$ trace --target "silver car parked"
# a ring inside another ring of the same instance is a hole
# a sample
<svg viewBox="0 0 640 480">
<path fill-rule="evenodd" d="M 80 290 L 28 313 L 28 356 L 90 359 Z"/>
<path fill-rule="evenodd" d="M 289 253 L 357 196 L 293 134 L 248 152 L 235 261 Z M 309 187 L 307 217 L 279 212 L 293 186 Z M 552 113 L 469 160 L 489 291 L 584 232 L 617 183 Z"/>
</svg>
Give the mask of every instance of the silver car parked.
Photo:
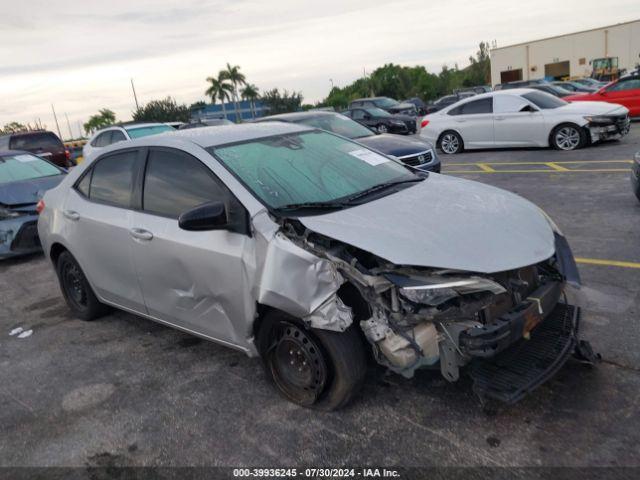
<svg viewBox="0 0 640 480">
<path fill-rule="evenodd" d="M 107 147 L 100 155 L 74 169 L 58 187 L 45 194 L 38 226 L 44 249 L 55 266 L 64 296 L 74 316 L 91 321 L 113 306 L 263 358 L 267 373 L 283 396 L 299 404 L 324 409 L 340 408 L 354 396 L 364 379 L 368 355 L 395 372 L 409 377 L 420 367 L 439 369 L 448 381 L 457 381 L 461 367 L 472 374 L 479 396 L 514 402 L 555 373 L 577 346 L 578 309 L 562 300 L 566 281 L 579 282 L 572 254 L 562 233 L 540 209 L 516 195 L 477 183 L 436 174 L 418 174 L 392 159 L 342 137 L 304 126 L 276 122 L 195 129 L 143 138 Z"/>
</svg>

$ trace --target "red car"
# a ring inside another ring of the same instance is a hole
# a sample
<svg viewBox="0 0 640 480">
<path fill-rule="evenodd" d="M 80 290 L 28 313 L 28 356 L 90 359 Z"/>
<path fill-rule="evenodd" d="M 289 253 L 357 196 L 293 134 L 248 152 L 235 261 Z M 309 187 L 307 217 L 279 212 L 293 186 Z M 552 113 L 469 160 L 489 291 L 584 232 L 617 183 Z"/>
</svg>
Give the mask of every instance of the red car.
<svg viewBox="0 0 640 480">
<path fill-rule="evenodd" d="M 27 151 L 43 158 L 61 167 L 66 168 L 73 166 L 75 163 L 71 161 L 69 152 L 65 147 L 60 139 L 53 132 L 42 130 L 37 131 L 21 132 L 0 136 L 0 150 L 16 150 Z"/>
<path fill-rule="evenodd" d="M 621 78 L 603 87 L 594 93 L 582 95 L 574 95 L 564 98 L 564 100 L 571 101 L 601 101 L 618 104 L 622 105 L 629 109 L 629 117 L 640 117 L 640 75 L 633 75 Z"/>
</svg>

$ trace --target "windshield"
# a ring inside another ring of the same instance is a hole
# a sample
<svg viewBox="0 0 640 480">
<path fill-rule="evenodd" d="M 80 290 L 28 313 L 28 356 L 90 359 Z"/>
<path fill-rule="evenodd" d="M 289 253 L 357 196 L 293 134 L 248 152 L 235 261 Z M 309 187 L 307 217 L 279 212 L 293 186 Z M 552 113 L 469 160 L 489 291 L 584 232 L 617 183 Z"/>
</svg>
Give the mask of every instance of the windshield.
<svg viewBox="0 0 640 480">
<path fill-rule="evenodd" d="M 0 184 L 18 181 L 29 180 L 44 177 L 58 175 L 62 174 L 61 170 L 49 163 L 33 155 L 27 154 L 18 154 L 0 157 Z"/>
<path fill-rule="evenodd" d="M 169 131 L 176 131 L 173 127 L 166 125 L 152 125 L 154 126 L 134 127 L 129 128 L 125 127 L 132 140 L 133 139 L 153 135 Z"/>
<path fill-rule="evenodd" d="M 391 114 L 379 108 L 366 108 L 368 109 L 364 109 L 371 115 L 377 117 L 382 117 L 386 118 L 387 117 L 391 117 Z"/>
<path fill-rule="evenodd" d="M 362 138 L 376 135 L 372 131 L 358 123 L 342 115 L 335 114 L 337 115 L 326 115 L 308 118 L 305 118 L 296 122 L 297 123 L 302 124 L 338 134 L 351 139 Z"/>
<path fill-rule="evenodd" d="M 569 104 L 563 100 L 548 93 L 539 91 L 533 91 L 521 95 L 538 107 L 542 109 L 552 109 L 560 107 Z"/>
<path fill-rule="evenodd" d="M 227 146 L 211 147 L 207 150 L 216 156 L 227 167 L 266 205 L 275 209 L 288 205 L 316 202 L 330 202 L 357 194 L 377 185 L 398 181 L 410 181 L 420 179 L 399 164 L 358 144 L 329 133 L 318 131 L 312 131 L 295 134 L 280 135 Z"/>
<path fill-rule="evenodd" d="M 395 100 L 390 98 L 381 98 L 383 99 L 378 99 L 374 102 L 378 107 L 385 108 L 389 108 L 394 106 L 398 104 L 399 103 Z"/>
</svg>

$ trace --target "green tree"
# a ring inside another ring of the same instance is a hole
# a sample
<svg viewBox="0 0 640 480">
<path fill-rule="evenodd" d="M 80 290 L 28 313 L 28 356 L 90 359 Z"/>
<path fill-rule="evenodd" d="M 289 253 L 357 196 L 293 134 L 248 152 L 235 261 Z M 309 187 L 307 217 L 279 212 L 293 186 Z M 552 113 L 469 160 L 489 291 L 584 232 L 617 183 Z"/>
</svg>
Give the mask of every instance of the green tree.
<svg viewBox="0 0 640 480">
<path fill-rule="evenodd" d="M 264 104 L 268 108 L 271 115 L 283 113 L 287 113 L 297 111 L 301 108 L 303 97 L 300 92 L 292 92 L 290 93 L 285 89 L 282 94 L 277 87 L 262 94 L 261 99 Z"/>
<path fill-rule="evenodd" d="M 92 132 L 99 129 L 107 126 L 116 123 L 116 118 L 115 113 L 111 110 L 107 108 L 104 108 L 99 110 L 97 114 L 90 116 L 89 120 L 83 125 L 86 134 L 88 135 Z"/>
<path fill-rule="evenodd" d="M 186 104 L 178 104 L 170 95 L 164 99 L 151 101 L 136 110 L 133 114 L 133 120 L 140 122 L 166 122 L 175 121 L 188 122 L 190 118 L 190 111 Z"/>
<path fill-rule="evenodd" d="M 255 102 L 259 97 L 259 91 L 258 87 L 252 84 L 245 84 L 244 88 L 242 89 L 240 93 L 243 99 L 248 100 L 250 103 L 252 118 L 255 118 Z"/>
<path fill-rule="evenodd" d="M 234 87 L 229 83 L 227 81 L 226 75 L 222 75 L 221 71 L 217 77 L 207 77 L 206 81 L 210 83 L 209 87 L 204 93 L 211 98 L 213 104 L 215 104 L 217 99 L 221 101 L 224 118 L 227 118 L 225 103 L 229 100 Z"/>
<path fill-rule="evenodd" d="M 16 133 L 28 130 L 27 126 L 21 123 L 17 122 L 14 121 L 7 124 L 1 129 L 0 128 L 0 133 L 7 134 Z"/>
<path fill-rule="evenodd" d="M 225 70 L 220 71 L 219 78 L 223 78 L 231 82 L 232 88 L 232 96 L 234 104 L 236 117 L 236 121 L 240 121 L 240 118 L 238 102 L 239 97 L 238 94 L 238 87 L 246 84 L 246 79 L 245 75 L 240 72 L 240 67 L 231 65 L 227 62 Z"/>
</svg>

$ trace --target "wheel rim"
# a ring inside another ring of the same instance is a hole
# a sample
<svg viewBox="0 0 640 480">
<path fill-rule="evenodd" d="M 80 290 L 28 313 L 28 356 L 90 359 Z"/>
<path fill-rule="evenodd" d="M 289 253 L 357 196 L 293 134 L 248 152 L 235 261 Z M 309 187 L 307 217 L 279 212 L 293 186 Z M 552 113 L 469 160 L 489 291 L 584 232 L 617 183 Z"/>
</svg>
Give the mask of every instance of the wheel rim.
<svg viewBox="0 0 640 480">
<path fill-rule="evenodd" d="M 565 150 L 571 150 L 576 149 L 580 142 L 580 135 L 578 131 L 573 127 L 564 127 L 556 132 L 555 139 L 556 143 L 560 149 Z"/>
<path fill-rule="evenodd" d="M 67 297 L 72 304 L 77 308 L 81 310 L 87 307 L 87 294 L 84 286 L 82 273 L 77 265 L 70 263 L 65 263 L 62 272 L 62 280 L 64 289 Z"/>
<path fill-rule="evenodd" d="M 378 131 L 381 133 L 387 133 L 388 131 L 387 127 L 384 125 L 382 124 L 378 126 Z"/>
<path fill-rule="evenodd" d="M 456 153 L 459 147 L 459 141 L 456 135 L 452 134 L 446 134 L 442 139 L 441 144 L 441 148 L 444 152 L 449 154 Z"/>
<path fill-rule="evenodd" d="M 302 405 L 311 405 L 316 402 L 323 390 L 327 380 L 327 370 L 324 358 L 317 344 L 305 331 L 290 323 L 284 321 L 277 330 L 275 342 L 269 355 L 269 361 L 271 370 L 275 383 L 288 399 Z"/>
</svg>

